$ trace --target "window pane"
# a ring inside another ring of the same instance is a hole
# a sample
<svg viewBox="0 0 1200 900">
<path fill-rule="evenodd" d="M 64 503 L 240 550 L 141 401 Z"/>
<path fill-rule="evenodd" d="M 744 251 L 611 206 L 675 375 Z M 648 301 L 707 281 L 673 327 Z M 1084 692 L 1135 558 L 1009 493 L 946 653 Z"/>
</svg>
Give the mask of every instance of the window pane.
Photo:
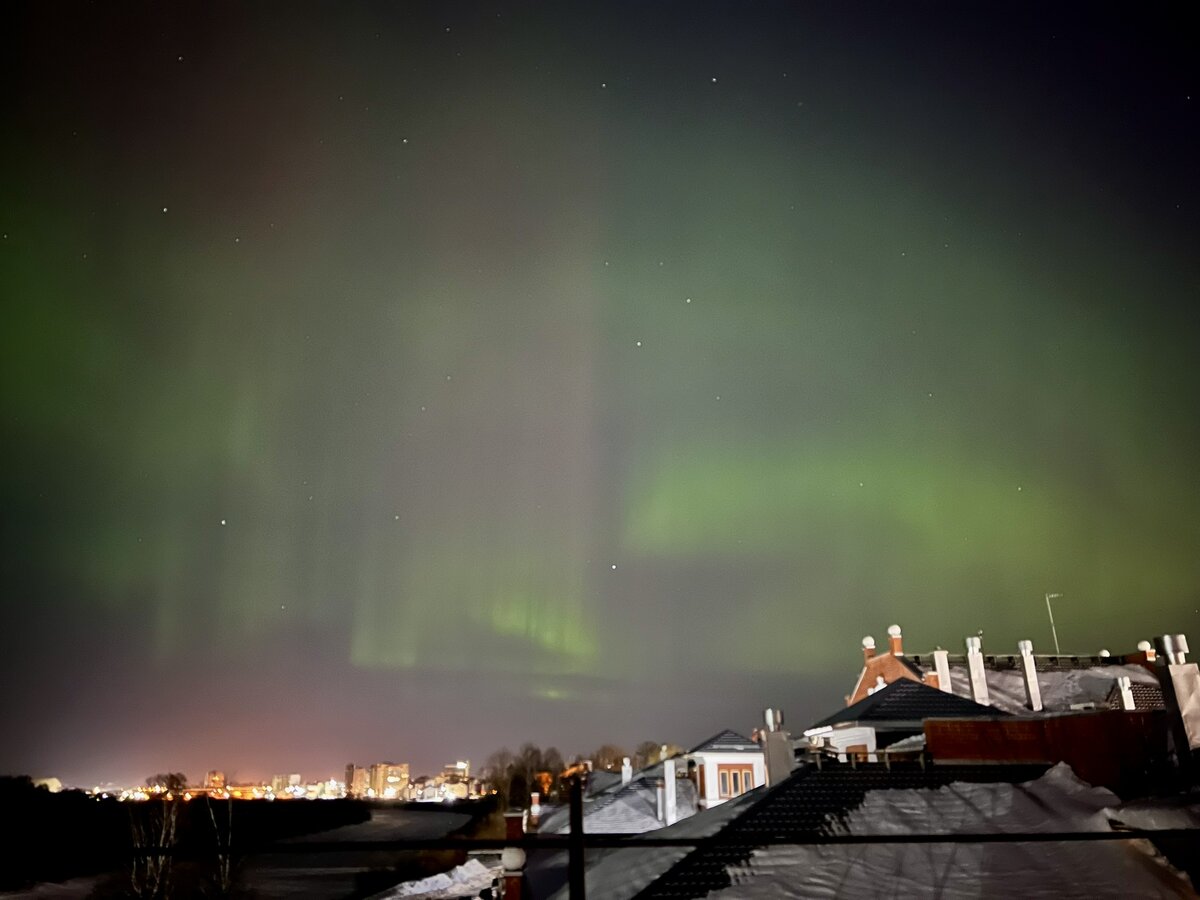
<svg viewBox="0 0 1200 900">
<path fill-rule="evenodd" d="M 740 780 L 740 773 L 736 770 L 731 773 L 732 779 L 732 793 L 736 795 L 741 793 Z"/>
<path fill-rule="evenodd" d="M 721 796 L 729 796 L 729 773 L 726 771 L 719 771 L 720 792 Z"/>
</svg>

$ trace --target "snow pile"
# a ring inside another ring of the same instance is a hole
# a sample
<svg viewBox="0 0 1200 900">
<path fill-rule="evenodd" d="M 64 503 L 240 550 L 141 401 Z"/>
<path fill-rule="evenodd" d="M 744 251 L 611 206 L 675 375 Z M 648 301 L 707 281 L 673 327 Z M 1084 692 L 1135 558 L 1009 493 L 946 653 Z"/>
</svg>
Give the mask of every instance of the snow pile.
<svg viewBox="0 0 1200 900">
<path fill-rule="evenodd" d="M 755 851 L 746 865 L 729 868 L 732 886 L 711 896 L 744 900 L 872 896 L 963 898 L 1018 896 L 1024 898 L 1195 897 L 1187 878 L 1172 870 L 1145 841 L 1074 842 L 1035 843 L 877 844 L 866 845 L 776 846 Z M 1016 833 L 1058 831 L 1109 831 L 1108 809 L 1120 803 L 1111 792 L 1081 782 L 1062 763 L 1037 780 L 1023 784 L 957 782 L 935 790 L 875 790 L 833 830 L 838 833 L 863 834 L 958 833 Z"/>
<path fill-rule="evenodd" d="M 403 883 L 377 896 L 378 900 L 390 900 L 394 898 L 420 898 L 424 900 L 453 900 L 466 896 L 475 896 L 483 889 L 491 886 L 494 878 L 500 877 L 502 866 L 487 867 L 474 858 L 450 871 L 418 880 Z"/>
</svg>

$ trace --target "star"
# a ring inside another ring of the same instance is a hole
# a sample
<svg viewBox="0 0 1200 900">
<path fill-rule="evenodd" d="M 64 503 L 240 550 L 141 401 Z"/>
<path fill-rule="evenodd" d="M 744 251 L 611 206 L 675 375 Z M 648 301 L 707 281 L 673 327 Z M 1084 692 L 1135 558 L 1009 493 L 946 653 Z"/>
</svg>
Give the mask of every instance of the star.
<svg viewBox="0 0 1200 900">
<path fill-rule="evenodd" d="M 223 526 L 225 526 L 227 524 L 226 519 L 221 519 L 220 521 L 220 525 Z"/>
</svg>

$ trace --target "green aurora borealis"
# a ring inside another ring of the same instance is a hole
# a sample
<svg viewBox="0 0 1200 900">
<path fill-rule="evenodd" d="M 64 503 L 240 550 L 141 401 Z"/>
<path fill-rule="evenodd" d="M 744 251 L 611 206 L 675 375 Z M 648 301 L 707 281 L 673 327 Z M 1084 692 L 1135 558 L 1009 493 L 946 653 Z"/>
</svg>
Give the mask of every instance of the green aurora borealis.
<svg viewBox="0 0 1200 900">
<path fill-rule="evenodd" d="M 786 4 L 621 6 L 570 11 L 486 5 L 326 7 L 309 15 L 221 4 L 192 10 L 82 8 L 66 26 L 30 4 L 9 36 L 0 268 L 7 322 L 0 338 L 6 629 L 4 719 L 25 724 L 0 767 L 90 780 L 181 768 L 292 769 L 401 755 L 419 767 L 529 739 L 582 750 L 606 740 L 694 740 L 725 726 L 749 730 L 763 705 L 783 705 L 794 725 L 837 704 L 856 673 L 858 638 L 901 621 L 912 647 L 954 646 L 983 628 L 985 647 L 1008 653 L 1025 636 L 1049 648 L 1043 593 L 1062 592 L 1055 615 L 1066 648 L 1125 650 L 1154 633 L 1195 631 L 1200 603 L 1198 316 L 1196 67 L 1171 22 L 934 5 L 833 15 Z M 214 694 L 257 715 L 132 723 L 112 707 L 200 707 Z M 281 714 L 298 705 L 324 710 L 320 724 Z"/>
</svg>

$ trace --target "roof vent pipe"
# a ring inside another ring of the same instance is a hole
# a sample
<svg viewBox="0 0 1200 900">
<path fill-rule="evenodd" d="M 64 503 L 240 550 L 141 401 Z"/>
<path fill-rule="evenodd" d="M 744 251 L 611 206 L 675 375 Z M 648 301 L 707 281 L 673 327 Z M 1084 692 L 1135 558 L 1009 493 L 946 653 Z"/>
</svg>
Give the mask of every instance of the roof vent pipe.
<svg viewBox="0 0 1200 900">
<path fill-rule="evenodd" d="M 1031 640 L 1022 640 L 1017 643 L 1021 659 L 1020 663 L 1024 682 L 1027 706 L 1032 711 L 1041 711 L 1043 707 L 1035 662 L 1033 655 L 1033 648 Z"/>
<path fill-rule="evenodd" d="M 990 706 L 990 702 L 983 657 L 981 650 L 981 639 L 977 636 L 970 636 L 965 639 L 967 653 L 968 673 L 973 701 L 981 705 Z"/>
<path fill-rule="evenodd" d="M 1186 664 L 1186 656 L 1190 651 L 1187 640 L 1186 635 L 1182 634 L 1178 634 L 1174 636 L 1177 659 L 1179 664 Z"/>
</svg>

